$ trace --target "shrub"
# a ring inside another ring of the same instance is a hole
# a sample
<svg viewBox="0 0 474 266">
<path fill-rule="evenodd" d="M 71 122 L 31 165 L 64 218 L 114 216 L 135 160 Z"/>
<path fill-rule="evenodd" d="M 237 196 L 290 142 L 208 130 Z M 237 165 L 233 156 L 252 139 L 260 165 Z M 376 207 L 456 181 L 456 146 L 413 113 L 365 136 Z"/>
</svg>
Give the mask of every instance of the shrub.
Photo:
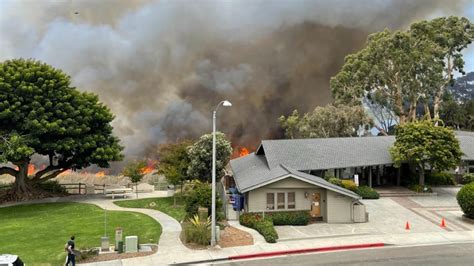
<svg viewBox="0 0 474 266">
<path fill-rule="evenodd" d="M 409 185 L 408 188 L 413 191 L 420 193 L 431 193 L 432 191 L 431 187 L 426 185 L 424 186 L 422 186 L 418 184 L 412 184 L 414 185 Z"/>
<path fill-rule="evenodd" d="M 335 177 L 332 177 L 328 179 L 328 182 L 332 184 L 337 185 L 342 187 L 342 180 L 339 179 Z"/>
<path fill-rule="evenodd" d="M 206 220 L 200 219 L 198 215 L 194 215 L 193 217 L 189 219 L 189 223 L 185 224 L 184 228 L 185 240 L 188 244 L 190 242 L 202 245 L 209 245 L 211 238 L 211 221 L 208 216 Z"/>
<path fill-rule="evenodd" d="M 259 213 L 245 213 L 240 215 L 239 220 L 240 224 L 247 227 L 252 228 L 259 232 L 265 239 L 269 243 L 275 243 L 278 238 L 278 235 L 274 227 L 272 220 L 266 215 L 264 219 Z"/>
<path fill-rule="evenodd" d="M 58 181 L 54 180 L 48 180 L 48 181 L 37 183 L 34 185 L 36 188 L 40 188 L 40 189 L 54 193 L 58 193 L 63 194 L 67 193 L 67 191 L 65 187 L 61 185 Z"/>
<path fill-rule="evenodd" d="M 193 217 L 198 211 L 198 207 L 204 207 L 210 209 L 212 202 L 212 190 L 210 185 L 206 183 L 195 182 L 192 190 L 187 192 L 185 198 L 185 210 L 187 214 L 187 217 Z M 216 194 L 216 209 L 219 210 L 222 206 L 222 202 Z"/>
<path fill-rule="evenodd" d="M 360 186 L 359 188 L 358 186 L 355 192 L 359 195 L 364 199 L 378 199 L 379 197 L 379 193 L 372 188 L 371 188 L 367 186 Z"/>
<path fill-rule="evenodd" d="M 474 219 L 474 182 L 465 185 L 461 188 L 456 197 L 459 205 L 466 216 L 472 219 Z"/>
<path fill-rule="evenodd" d="M 272 220 L 274 225 L 307 225 L 310 221 L 311 217 L 309 211 L 288 211 L 284 212 L 271 212 L 264 214 L 267 216 Z"/>
<path fill-rule="evenodd" d="M 257 222 L 256 225 L 255 229 L 261 234 L 268 243 L 276 243 L 277 239 L 278 239 L 278 235 L 275 229 L 273 224 L 271 220 L 264 219 L 264 220 Z"/>
<path fill-rule="evenodd" d="M 357 188 L 357 185 L 353 182 L 355 181 L 349 180 L 342 180 L 341 183 L 342 183 L 342 187 L 344 188 L 355 192 Z"/>
<path fill-rule="evenodd" d="M 444 172 L 440 172 L 438 173 L 430 173 L 426 175 L 426 181 L 425 179 L 426 184 L 437 186 L 438 185 L 453 185 L 455 184 L 454 179 L 452 174 Z"/>
<path fill-rule="evenodd" d="M 464 184 L 468 184 L 472 182 L 474 182 L 474 173 L 467 173 L 463 175 L 461 179 L 461 183 Z"/>
</svg>

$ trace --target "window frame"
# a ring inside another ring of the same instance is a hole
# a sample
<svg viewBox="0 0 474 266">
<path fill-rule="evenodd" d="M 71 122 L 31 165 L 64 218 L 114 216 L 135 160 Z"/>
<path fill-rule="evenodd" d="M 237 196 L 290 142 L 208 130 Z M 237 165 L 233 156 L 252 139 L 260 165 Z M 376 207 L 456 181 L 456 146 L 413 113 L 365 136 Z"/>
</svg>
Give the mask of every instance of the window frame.
<svg viewBox="0 0 474 266">
<path fill-rule="evenodd" d="M 266 195 L 266 209 L 269 210 L 275 210 L 276 205 L 275 202 L 275 194 L 277 193 L 271 192 L 267 192 Z M 272 199 L 272 203 L 269 203 L 269 199 L 271 198 Z M 269 195 L 272 195 L 270 198 Z M 270 206 L 272 207 L 269 207 Z"/>
<path fill-rule="evenodd" d="M 286 206 L 288 210 L 292 209 L 290 210 L 296 209 L 296 194 L 293 190 L 292 192 L 286 192 L 287 198 Z M 290 202 L 290 194 L 294 195 L 293 196 L 293 200 L 294 201 Z"/>
</svg>

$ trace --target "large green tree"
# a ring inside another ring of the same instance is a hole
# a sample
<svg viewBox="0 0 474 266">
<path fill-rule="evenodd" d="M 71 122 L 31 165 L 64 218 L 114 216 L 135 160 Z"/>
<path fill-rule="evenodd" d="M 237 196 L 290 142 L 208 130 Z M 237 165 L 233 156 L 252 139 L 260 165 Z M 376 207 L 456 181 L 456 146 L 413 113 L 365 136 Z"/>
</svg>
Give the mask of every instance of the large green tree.
<svg viewBox="0 0 474 266">
<path fill-rule="evenodd" d="M 398 31 L 393 33 L 388 30 L 384 31 L 370 35 L 367 42 L 367 47 L 355 54 L 346 57 L 344 66 L 338 74 L 331 79 L 331 88 L 337 102 L 345 104 L 362 102 L 364 98 L 368 98 L 374 104 L 382 105 L 398 116 L 400 124 L 416 119 L 416 107 L 422 95 L 426 95 L 431 85 L 441 79 L 442 66 L 434 55 L 440 52 L 438 48 L 433 42 L 426 40 L 419 40 L 406 32 Z"/>
<path fill-rule="evenodd" d="M 328 105 L 324 107 L 316 107 L 313 111 L 300 116 L 296 109 L 289 117 L 281 116 L 279 120 L 280 125 L 284 130 L 287 138 L 316 138 L 339 137 L 344 137 L 357 136 L 359 129 L 363 129 L 364 133 L 372 127 L 373 123 L 371 118 L 367 116 L 363 107 L 359 105 L 354 106 L 346 105 Z"/>
<path fill-rule="evenodd" d="M 365 97 L 370 99 L 371 103 L 381 105 L 398 116 L 400 124 L 417 120 L 417 105 L 423 105 L 424 116 L 433 117 L 438 121 L 439 109 L 445 89 L 452 82 L 452 78 L 455 71 L 462 73 L 464 63 L 461 52 L 473 39 L 472 25 L 466 18 L 450 17 L 419 22 L 412 25 L 409 30 L 392 32 L 387 30 L 373 34 L 368 37 L 367 46 L 358 52 L 345 58 L 345 62 L 340 72 L 331 79 L 331 88 L 336 102 L 346 104 L 361 103 Z M 433 104 L 433 116 L 430 111 L 430 104 Z"/>
<path fill-rule="evenodd" d="M 160 146 L 158 152 L 159 160 L 158 169 L 158 173 L 164 175 L 168 182 L 174 185 L 181 185 L 181 189 L 183 188 L 183 184 L 185 181 L 190 179 L 187 171 L 190 164 L 190 160 L 187 151 L 188 147 L 194 143 L 189 140 L 185 140 L 176 143 L 164 144 Z M 174 205 L 176 205 L 176 194 L 174 194 Z"/>
<path fill-rule="evenodd" d="M 459 142 L 452 129 L 447 128 L 443 126 L 435 126 L 434 122 L 430 120 L 423 120 L 403 124 L 396 127 L 396 140 L 393 147 L 391 147 L 390 152 L 396 167 L 400 167 L 402 163 L 408 163 L 416 166 L 419 172 L 419 184 L 423 186 L 425 179 L 425 169 L 429 167 L 433 170 L 440 171 L 451 169 L 459 165 L 461 159 L 462 153 Z"/>
<path fill-rule="evenodd" d="M 159 160 L 158 169 L 158 173 L 163 174 L 169 183 L 176 185 L 182 185 L 185 181 L 189 179 L 188 173 L 187 171 L 190 164 L 190 160 L 187 151 L 188 147 L 194 143 L 190 140 L 185 140 L 175 143 L 164 144 L 159 147 L 158 154 Z"/>
<path fill-rule="evenodd" d="M 70 84 L 70 77 L 60 70 L 38 61 L 32 60 L 17 59 L 0 62 L 0 136 L 4 136 L 0 145 L 0 158 L 16 167 L 0 166 L 0 174 L 6 174 L 16 177 L 12 192 L 7 196 L 11 199 L 20 199 L 33 196 L 32 189 L 32 184 L 51 179 L 69 169 L 80 169 L 95 164 L 101 167 L 109 167 L 109 162 L 123 159 L 121 153 L 122 148 L 117 137 L 113 136 L 110 122 L 115 118 L 108 108 L 98 100 L 98 96 L 91 93 L 81 92 Z M 45 168 L 35 173 L 28 174 L 28 166 L 34 153 L 47 157 L 49 163 Z"/>
<path fill-rule="evenodd" d="M 435 120 L 439 119 L 441 105 L 444 93 L 448 87 L 454 84 L 454 76 L 455 72 L 465 74 L 464 69 L 464 61 L 462 52 L 474 39 L 474 26 L 467 18 L 451 16 L 438 18 L 428 21 L 422 21 L 412 24 L 409 31 L 413 37 L 418 40 L 429 40 L 436 44 L 439 50 L 439 53 L 434 54 L 443 67 L 441 73 L 441 78 L 434 83 L 432 83 L 432 87 L 430 91 L 433 103 L 433 116 Z"/>
<path fill-rule="evenodd" d="M 201 136 L 199 140 L 191 146 L 187 150 L 190 161 L 190 164 L 187 172 L 190 178 L 197 179 L 206 182 L 211 182 L 212 174 L 212 134 L 206 134 Z M 232 152 L 231 142 L 227 140 L 225 134 L 220 132 L 216 132 L 216 179 L 224 175 L 224 170 L 230 159 Z"/>
</svg>

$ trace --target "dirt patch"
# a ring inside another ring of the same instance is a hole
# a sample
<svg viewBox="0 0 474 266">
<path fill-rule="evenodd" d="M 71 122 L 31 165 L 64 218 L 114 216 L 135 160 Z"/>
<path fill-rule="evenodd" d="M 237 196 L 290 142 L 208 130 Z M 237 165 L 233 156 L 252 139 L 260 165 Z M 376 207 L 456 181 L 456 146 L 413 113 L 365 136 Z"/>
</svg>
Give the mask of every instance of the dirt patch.
<svg viewBox="0 0 474 266">
<path fill-rule="evenodd" d="M 86 258 L 88 259 L 80 260 L 79 263 L 87 263 L 105 261 L 124 259 L 130 258 L 147 256 L 151 255 L 157 252 L 158 248 L 158 247 L 154 245 L 151 252 L 146 252 L 128 253 L 124 253 L 120 254 L 114 253 L 101 254 L 97 256 L 93 256 Z"/>
<path fill-rule="evenodd" d="M 253 245 L 253 237 L 248 233 L 234 227 L 230 226 L 226 223 L 227 224 L 224 229 L 220 231 L 220 239 L 218 245 L 223 248 L 239 246 Z M 186 243 L 184 235 L 184 228 L 180 235 L 180 239 L 184 245 L 190 249 L 197 250 L 202 250 L 209 249 L 210 245 L 205 246 L 193 243 Z"/>
<path fill-rule="evenodd" d="M 231 226 L 227 226 L 221 233 L 219 244 L 219 246 L 223 247 L 224 248 L 229 247 L 242 246 L 249 245 L 253 245 L 253 240 L 252 236 L 248 233 L 246 232 Z"/>
<path fill-rule="evenodd" d="M 190 249 L 197 250 L 204 250 L 211 246 L 209 245 L 205 246 L 198 244 L 189 242 L 186 242 L 185 238 L 184 227 L 180 234 L 180 239 L 183 244 L 184 245 L 188 248 Z"/>
</svg>

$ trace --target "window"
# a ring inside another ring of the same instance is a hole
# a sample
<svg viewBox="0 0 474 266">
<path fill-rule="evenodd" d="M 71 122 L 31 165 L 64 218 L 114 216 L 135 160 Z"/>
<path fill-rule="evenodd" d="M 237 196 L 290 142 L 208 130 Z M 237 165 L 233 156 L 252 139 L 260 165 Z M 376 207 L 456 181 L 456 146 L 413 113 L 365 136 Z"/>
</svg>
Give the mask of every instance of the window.
<svg viewBox="0 0 474 266">
<path fill-rule="evenodd" d="M 287 196 L 288 200 L 287 208 L 290 209 L 295 209 L 295 192 L 288 192 Z"/>
<path fill-rule="evenodd" d="M 275 209 L 274 198 L 274 193 L 268 193 L 266 194 L 267 200 L 266 198 L 267 203 L 266 205 L 267 210 L 273 210 Z"/>
<path fill-rule="evenodd" d="M 285 209 L 285 193 L 277 193 L 277 209 Z"/>
</svg>

